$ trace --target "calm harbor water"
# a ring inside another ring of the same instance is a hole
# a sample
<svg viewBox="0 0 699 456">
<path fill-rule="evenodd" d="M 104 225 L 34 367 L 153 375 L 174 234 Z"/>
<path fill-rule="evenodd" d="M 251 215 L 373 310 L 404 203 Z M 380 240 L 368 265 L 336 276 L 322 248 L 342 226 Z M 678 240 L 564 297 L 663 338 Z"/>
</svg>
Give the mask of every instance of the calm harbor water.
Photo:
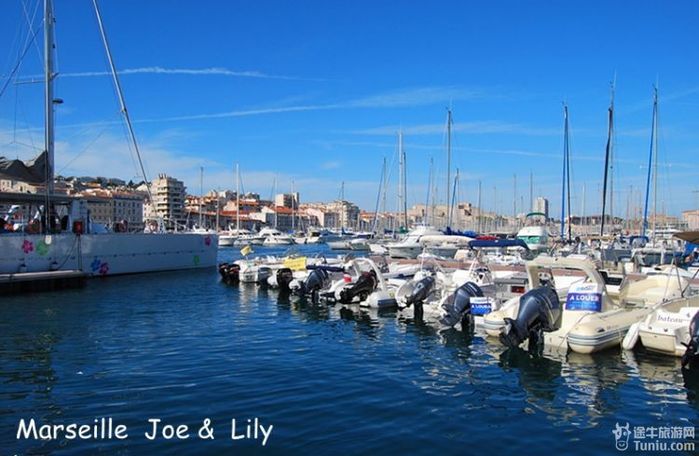
<svg viewBox="0 0 699 456">
<path fill-rule="evenodd" d="M 94 279 L 85 289 L 2 298 L 0 306 L 0 454 L 72 454 L 76 453 L 169 454 L 251 453 L 261 450 L 260 440 L 230 440 L 230 421 L 259 417 L 261 424 L 275 426 L 263 451 L 274 454 L 307 453 L 431 453 L 460 454 L 487 451 L 515 451 L 581 454 L 616 453 L 612 432 L 617 422 L 646 427 L 695 426 L 699 412 L 698 387 L 683 377 L 677 360 L 644 353 L 627 354 L 616 350 L 593 357 L 580 355 L 552 356 L 535 359 L 517 351 L 504 354 L 499 342 L 454 330 L 442 331 L 392 314 L 303 303 L 254 286 L 226 287 L 214 271 L 192 271 Z M 16 441 L 15 436 L 20 418 L 55 424 L 90 423 L 102 416 L 128 426 L 129 439 L 100 441 Z M 183 441 L 146 440 L 149 418 L 161 418 L 165 423 L 190 425 L 193 436 Z M 211 418 L 215 440 L 201 440 L 195 435 L 205 418 Z M 235 259 L 238 249 L 220 250 L 220 260 Z"/>
</svg>

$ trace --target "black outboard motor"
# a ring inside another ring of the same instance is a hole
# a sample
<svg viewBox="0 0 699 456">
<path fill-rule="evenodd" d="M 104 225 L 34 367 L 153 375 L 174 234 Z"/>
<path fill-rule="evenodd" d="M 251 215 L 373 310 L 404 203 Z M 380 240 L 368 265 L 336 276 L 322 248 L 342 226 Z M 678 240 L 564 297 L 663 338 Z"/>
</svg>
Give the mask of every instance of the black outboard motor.
<svg viewBox="0 0 699 456">
<path fill-rule="evenodd" d="M 369 294 L 373 292 L 376 288 L 378 283 L 377 277 L 375 271 L 371 270 L 372 271 L 362 272 L 357 281 L 352 285 L 341 290 L 340 293 L 340 303 L 347 304 L 351 303 L 355 297 L 359 297 L 360 302 L 366 300 Z"/>
<path fill-rule="evenodd" d="M 289 285 L 294 278 L 292 270 L 289 268 L 280 268 L 276 273 L 276 279 L 278 287 L 282 291 L 289 291 Z"/>
<path fill-rule="evenodd" d="M 419 280 L 408 297 L 406 299 L 405 303 L 407 307 L 408 307 L 414 304 L 416 305 L 422 305 L 429 296 L 433 291 L 435 283 L 435 278 L 432 276 L 427 276 L 420 280 Z"/>
<path fill-rule="evenodd" d="M 424 313 L 423 304 L 424 302 L 434 290 L 435 280 L 434 276 L 427 276 L 417 282 L 411 293 L 406 297 L 406 308 L 414 304 L 414 316 L 417 320 L 421 320 Z"/>
<path fill-rule="evenodd" d="M 476 284 L 472 282 L 466 282 L 451 295 L 450 295 L 442 306 L 445 313 L 440 320 L 440 324 L 453 327 L 460 321 L 462 322 L 462 329 L 472 326 L 472 321 L 474 314 L 472 311 L 471 298 L 476 297 L 483 297 L 482 289 Z"/>
<path fill-rule="evenodd" d="M 324 269 L 313 269 L 306 278 L 300 285 L 301 285 L 295 292 L 300 296 L 310 295 L 314 303 L 318 298 L 319 291 L 326 289 L 329 285 L 330 279 L 328 272 Z"/>
<path fill-rule="evenodd" d="M 227 270 L 229 266 L 229 263 L 225 262 L 218 264 L 218 271 L 222 279 L 225 281 L 227 274 Z"/>
<path fill-rule="evenodd" d="M 545 332 L 556 330 L 561 314 L 561 306 L 555 290 L 550 287 L 546 286 L 529 291 L 521 297 L 516 320 L 505 318 L 506 325 L 500 336 L 500 342 L 509 347 L 516 347 L 529 338 L 529 352 L 533 352 Z"/>
<path fill-rule="evenodd" d="M 219 273 L 224 283 L 229 284 L 238 284 L 240 278 L 239 276 L 240 266 L 236 264 L 223 263 L 219 265 Z"/>
<path fill-rule="evenodd" d="M 690 340 L 688 344 L 684 344 L 687 348 L 681 359 L 682 368 L 686 368 L 695 369 L 699 367 L 699 312 L 694 315 L 690 323 L 689 330 Z"/>
</svg>

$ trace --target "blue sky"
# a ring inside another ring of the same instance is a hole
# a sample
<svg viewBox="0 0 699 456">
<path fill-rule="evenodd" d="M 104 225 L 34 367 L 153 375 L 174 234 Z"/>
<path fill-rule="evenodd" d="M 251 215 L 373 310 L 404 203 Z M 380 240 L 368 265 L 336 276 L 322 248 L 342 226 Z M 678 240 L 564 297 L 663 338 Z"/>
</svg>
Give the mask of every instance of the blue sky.
<svg viewBox="0 0 699 456">
<path fill-rule="evenodd" d="M 638 207 L 644 185 L 650 132 L 652 87 L 657 79 L 660 89 L 659 208 L 675 214 L 698 205 L 699 171 L 696 162 L 699 133 L 699 66 L 696 49 L 699 6 L 694 2 L 526 2 L 254 1 L 166 1 L 104 0 L 99 4 L 150 176 L 164 171 L 184 180 L 192 193 L 199 193 L 199 166 L 205 166 L 205 189 L 234 187 L 233 163 L 240 162 L 245 189 L 269 196 L 276 178 L 279 190 L 290 190 L 293 181 L 305 201 L 336 199 L 343 179 L 347 198 L 373 210 L 383 158 L 394 164 L 397 130 L 402 127 L 408 161 L 409 203 L 425 201 L 430 156 L 434 158 L 440 199 L 444 200 L 446 173 L 445 130 L 446 106 L 452 106 L 454 119 L 453 164 L 461 173 L 460 199 L 475 202 L 478 180 L 482 183 L 484 208 L 509 213 L 513 211 L 513 175 L 517 175 L 517 210 L 529 205 L 529 172 L 534 172 L 534 194 L 550 197 L 554 213 L 560 211 L 560 176 L 562 164 L 562 101 L 568 101 L 571 118 L 573 213 L 583 210 L 582 188 L 585 184 L 585 212 L 599 211 L 610 82 L 616 73 L 615 212 L 624 217 L 629 199 Z M 65 175 L 106 175 L 135 180 L 139 177 L 128 149 L 91 1 L 55 0 L 59 74 L 55 94 L 66 102 L 57 109 L 57 170 Z M 11 84 L 0 99 L 0 155 L 30 159 L 42 143 L 41 86 L 34 84 Z M 38 0 L 6 0 L 0 7 L 0 75 L 8 75 L 24 45 L 28 28 L 23 6 L 31 19 Z M 32 46 L 20 67 L 20 79 L 42 73 L 39 46 Z M 396 174 L 393 170 L 388 201 L 394 207 Z"/>
</svg>

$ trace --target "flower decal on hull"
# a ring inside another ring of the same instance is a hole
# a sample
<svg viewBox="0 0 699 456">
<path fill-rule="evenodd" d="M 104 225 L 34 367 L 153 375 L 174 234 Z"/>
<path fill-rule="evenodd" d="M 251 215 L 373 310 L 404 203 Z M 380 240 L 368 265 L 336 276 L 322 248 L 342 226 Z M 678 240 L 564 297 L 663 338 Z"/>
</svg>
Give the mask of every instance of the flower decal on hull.
<svg viewBox="0 0 699 456">
<path fill-rule="evenodd" d="M 102 262 L 99 258 L 95 258 L 91 264 L 91 271 L 100 275 L 104 275 L 108 274 L 109 270 L 109 267 L 108 262 Z"/>
<path fill-rule="evenodd" d="M 22 244 L 22 249 L 25 254 L 28 254 L 34 250 L 34 247 L 32 242 L 28 240 L 24 240 L 24 241 Z"/>
<path fill-rule="evenodd" d="M 36 251 L 39 255 L 43 256 L 47 255 L 47 254 L 49 250 L 49 244 L 48 244 L 43 240 L 42 240 L 38 242 L 36 247 Z"/>
</svg>

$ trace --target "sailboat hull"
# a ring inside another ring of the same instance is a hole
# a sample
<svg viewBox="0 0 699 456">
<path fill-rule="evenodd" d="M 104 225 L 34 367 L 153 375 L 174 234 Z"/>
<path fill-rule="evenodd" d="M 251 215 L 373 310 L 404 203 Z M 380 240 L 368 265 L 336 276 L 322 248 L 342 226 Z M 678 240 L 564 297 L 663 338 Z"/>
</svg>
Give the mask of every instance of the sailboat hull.
<svg viewBox="0 0 699 456">
<path fill-rule="evenodd" d="M 216 265 L 218 240 L 216 234 L 172 233 L 149 234 L 145 233 L 116 233 L 75 235 L 71 233 L 52 235 L 35 235 L 7 234 L 0 236 L 0 251 L 4 252 L 0 259 L 0 274 L 10 274 L 20 272 L 36 272 L 54 270 L 81 270 L 93 276 L 99 276 L 151 272 L 213 267 Z"/>
</svg>

